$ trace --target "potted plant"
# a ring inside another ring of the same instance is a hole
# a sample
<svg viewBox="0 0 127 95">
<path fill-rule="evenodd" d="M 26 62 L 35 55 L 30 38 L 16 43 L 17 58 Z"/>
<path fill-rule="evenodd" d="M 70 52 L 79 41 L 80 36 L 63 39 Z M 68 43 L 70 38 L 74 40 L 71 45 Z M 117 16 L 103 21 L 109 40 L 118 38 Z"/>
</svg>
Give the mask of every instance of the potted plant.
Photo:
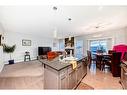
<svg viewBox="0 0 127 95">
<path fill-rule="evenodd" d="M 14 58 L 13 60 L 11 54 L 13 53 L 16 47 L 16 45 L 10 46 L 9 46 L 5 44 L 3 44 L 3 51 L 10 54 L 10 58 L 9 62 L 8 60 L 9 64 L 14 64 Z"/>
</svg>

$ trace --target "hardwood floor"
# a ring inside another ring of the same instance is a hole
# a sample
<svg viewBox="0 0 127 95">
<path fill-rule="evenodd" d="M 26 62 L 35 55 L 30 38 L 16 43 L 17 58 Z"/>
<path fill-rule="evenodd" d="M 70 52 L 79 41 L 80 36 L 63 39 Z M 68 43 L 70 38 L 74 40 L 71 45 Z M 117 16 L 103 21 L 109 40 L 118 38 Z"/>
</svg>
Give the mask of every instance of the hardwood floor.
<svg viewBox="0 0 127 95">
<path fill-rule="evenodd" d="M 96 69 L 96 64 L 92 64 L 90 68 L 91 69 L 88 69 L 86 77 L 82 80 L 82 82 L 88 84 L 86 85 L 92 86 L 95 90 L 98 89 L 102 89 L 113 90 L 118 89 L 116 90 L 121 90 L 122 88 L 121 84 L 119 83 L 120 77 L 113 77 L 111 73 L 112 72 L 107 71 L 109 70 L 103 71 L 98 70 L 100 69 Z"/>
</svg>

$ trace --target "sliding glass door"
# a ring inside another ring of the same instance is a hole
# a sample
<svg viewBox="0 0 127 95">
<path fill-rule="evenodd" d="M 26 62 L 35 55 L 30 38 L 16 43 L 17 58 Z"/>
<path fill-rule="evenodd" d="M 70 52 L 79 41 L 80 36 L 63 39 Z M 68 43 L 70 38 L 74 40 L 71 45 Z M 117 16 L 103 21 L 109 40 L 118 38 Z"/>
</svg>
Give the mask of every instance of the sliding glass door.
<svg viewBox="0 0 127 95">
<path fill-rule="evenodd" d="M 107 44 L 109 43 L 107 41 L 109 40 L 90 40 L 90 51 L 93 53 L 95 53 L 99 50 L 105 52 L 107 52 L 108 49 L 107 45 L 108 46 Z"/>
</svg>

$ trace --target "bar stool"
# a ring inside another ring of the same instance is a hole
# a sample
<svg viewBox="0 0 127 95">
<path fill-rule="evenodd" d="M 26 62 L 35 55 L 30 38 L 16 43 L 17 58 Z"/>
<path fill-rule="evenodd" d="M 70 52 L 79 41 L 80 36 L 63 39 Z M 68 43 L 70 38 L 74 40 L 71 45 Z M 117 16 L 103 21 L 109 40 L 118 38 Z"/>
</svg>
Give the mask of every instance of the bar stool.
<svg viewBox="0 0 127 95">
<path fill-rule="evenodd" d="M 30 61 L 31 60 L 30 55 L 30 53 L 29 52 L 25 52 L 24 59 L 24 61 L 28 61 L 26 60 Z"/>
</svg>

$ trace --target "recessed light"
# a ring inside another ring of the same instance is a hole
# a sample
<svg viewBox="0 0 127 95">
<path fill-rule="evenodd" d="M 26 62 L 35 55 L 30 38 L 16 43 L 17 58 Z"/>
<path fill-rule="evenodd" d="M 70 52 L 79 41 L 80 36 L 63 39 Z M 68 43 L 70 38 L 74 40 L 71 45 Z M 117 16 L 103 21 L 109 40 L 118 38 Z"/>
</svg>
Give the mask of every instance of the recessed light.
<svg viewBox="0 0 127 95">
<path fill-rule="evenodd" d="M 57 7 L 55 6 L 54 5 L 53 10 L 57 10 Z"/>
<path fill-rule="evenodd" d="M 99 26 L 94 27 L 97 28 L 99 28 Z"/>
<path fill-rule="evenodd" d="M 67 19 L 70 21 L 73 19 L 69 18 Z"/>
</svg>

